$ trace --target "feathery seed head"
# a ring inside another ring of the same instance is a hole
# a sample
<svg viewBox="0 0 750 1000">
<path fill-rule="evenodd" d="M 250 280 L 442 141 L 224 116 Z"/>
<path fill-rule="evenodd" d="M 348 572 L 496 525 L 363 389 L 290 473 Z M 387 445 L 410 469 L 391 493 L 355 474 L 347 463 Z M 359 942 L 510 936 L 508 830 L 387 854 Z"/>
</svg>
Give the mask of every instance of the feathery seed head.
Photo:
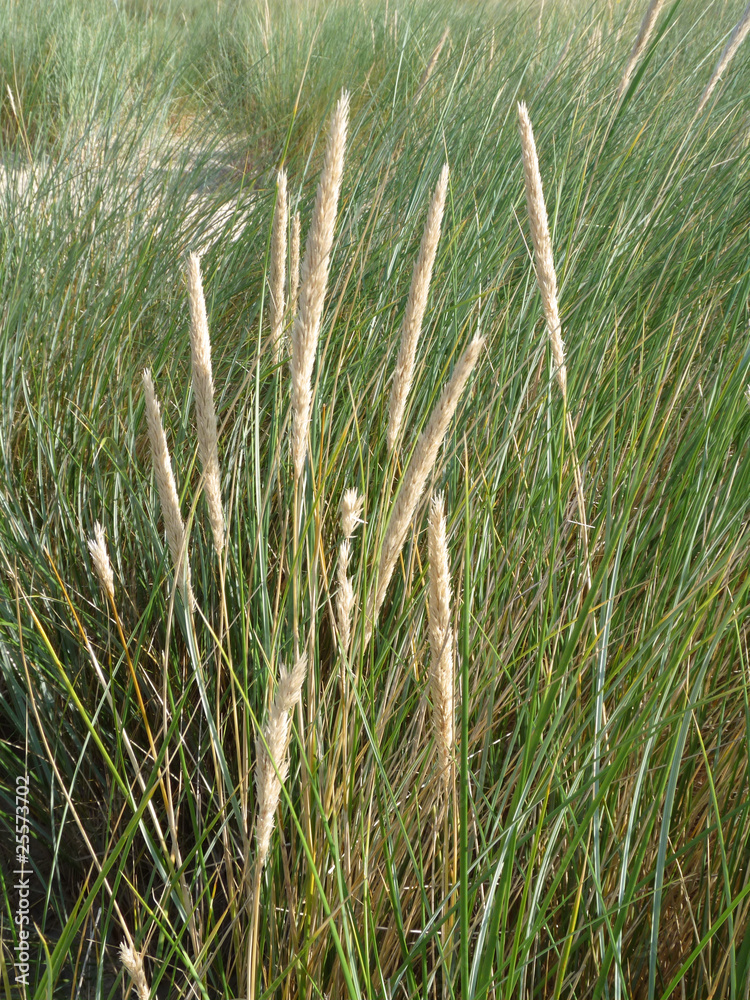
<svg viewBox="0 0 750 1000">
<path fill-rule="evenodd" d="M 432 499 L 428 520 L 429 595 L 429 634 L 431 650 L 430 684 L 433 706 L 433 718 L 440 763 L 441 776 L 444 782 L 448 782 L 454 741 L 453 651 L 450 612 L 450 573 L 447 540 L 447 530 L 443 494 L 439 494 Z"/>
<path fill-rule="evenodd" d="M 291 378 L 292 382 L 292 455 L 295 479 L 300 479 L 304 463 L 312 403 L 311 380 L 319 336 L 343 169 L 349 106 L 349 94 L 343 91 L 334 113 L 302 265 L 298 310 L 292 330 Z"/>
<path fill-rule="evenodd" d="M 203 471 L 204 485 L 215 548 L 219 555 L 224 547 L 224 518 L 221 496 L 217 425 L 215 412 L 211 357 L 211 349 L 199 257 L 193 253 L 188 256 L 187 266 L 188 292 L 190 315 L 190 333 L 193 385 L 196 413 L 196 424 L 199 455 Z"/>
<path fill-rule="evenodd" d="M 419 438 L 393 507 L 381 548 L 381 554 L 376 580 L 378 585 L 371 592 L 368 600 L 365 642 L 369 641 L 397 560 L 404 543 L 412 519 L 426 482 L 434 464 L 440 446 L 457 407 L 460 396 L 477 361 L 485 341 L 483 337 L 474 337 L 457 363 L 450 379 L 444 387 L 427 424 Z"/>
<path fill-rule="evenodd" d="M 526 199 L 535 258 L 537 282 L 541 293 L 542 303 L 552 351 L 556 374 L 564 399 L 567 395 L 567 376 L 557 297 L 557 283 L 542 184 L 533 132 L 526 105 L 522 101 L 518 107 Z"/>
<path fill-rule="evenodd" d="M 449 36 L 450 30 L 447 25 L 442 36 L 432 53 L 421 78 L 417 92 L 418 97 L 429 80 L 433 72 L 443 48 Z"/>
<path fill-rule="evenodd" d="M 750 32 L 750 2 L 733 30 L 721 54 L 710 79 L 703 92 L 698 107 L 698 114 L 702 111 L 724 72 L 734 57 L 741 44 Z"/>
<path fill-rule="evenodd" d="M 150 370 L 145 369 L 142 376 L 145 395 L 147 424 L 152 456 L 152 460 L 167 538 L 178 586 L 187 603 L 191 606 L 193 601 L 190 580 L 190 573 L 187 555 L 185 530 L 180 511 L 178 496 L 167 443 L 161 419 L 160 407 L 156 395 Z"/>
<path fill-rule="evenodd" d="M 271 242 L 270 287 L 270 306 L 271 336 L 275 364 L 279 364 L 281 353 L 284 310 L 284 292 L 287 250 L 286 244 L 288 215 L 287 200 L 287 180 L 286 171 L 282 169 L 277 176 L 277 196 L 273 222 Z"/>
<path fill-rule="evenodd" d="M 359 495 L 356 488 L 349 488 L 344 493 L 342 498 L 341 513 L 342 535 L 346 538 L 351 538 L 358 523 L 361 523 L 361 515 L 364 503 L 364 497 Z"/>
<path fill-rule="evenodd" d="M 133 982 L 139 1000 L 148 1000 L 150 992 L 143 965 L 142 954 L 138 953 L 135 949 L 123 941 L 120 946 L 120 959 L 123 966 L 130 976 Z"/>
<path fill-rule="evenodd" d="M 412 383 L 417 345 L 422 326 L 440 233 L 449 177 L 448 165 L 444 164 L 429 208 L 419 252 L 414 269 L 402 326 L 401 342 L 395 368 L 389 404 L 389 419 L 387 433 L 387 445 L 389 452 L 393 451 L 400 431 L 406 402 Z"/>
<path fill-rule="evenodd" d="M 258 864 L 263 867 L 268 853 L 275 815 L 280 796 L 281 784 L 286 778 L 289 766 L 288 747 L 291 725 L 291 712 L 298 700 L 307 671 L 307 657 L 303 654 L 289 673 L 282 665 L 275 694 L 263 732 L 263 737 L 256 738 L 256 786 L 258 805 L 258 816 L 256 829 L 257 857 Z"/>
<path fill-rule="evenodd" d="M 664 0 L 650 0 L 642 21 L 627 64 L 619 85 L 616 97 L 618 103 L 627 88 L 633 72 L 648 41 L 654 27 Z"/>
<path fill-rule="evenodd" d="M 290 256 L 289 307 L 292 313 L 296 312 L 299 287 L 300 275 L 300 256 L 301 222 L 300 213 L 296 212 L 292 221 L 291 249 Z"/>
<path fill-rule="evenodd" d="M 88 540 L 88 546 L 96 572 L 101 584 L 110 599 L 114 602 L 114 578 L 106 544 L 103 528 L 99 522 L 95 522 L 94 529 L 94 537 Z"/>
<path fill-rule="evenodd" d="M 365 498 L 360 496 L 355 488 L 349 488 L 343 494 L 341 509 L 341 520 L 343 540 L 340 544 L 337 572 L 338 591 L 336 597 L 336 608 L 339 629 L 344 650 L 348 650 L 351 633 L 351 618 L 355 603 L 354 591 L 351 580 L 348 575 L 348 570 L 351 553 L 351 546 L 350 542 L 357 524 L 361 522 L 361 514 Z"/>
</svg>

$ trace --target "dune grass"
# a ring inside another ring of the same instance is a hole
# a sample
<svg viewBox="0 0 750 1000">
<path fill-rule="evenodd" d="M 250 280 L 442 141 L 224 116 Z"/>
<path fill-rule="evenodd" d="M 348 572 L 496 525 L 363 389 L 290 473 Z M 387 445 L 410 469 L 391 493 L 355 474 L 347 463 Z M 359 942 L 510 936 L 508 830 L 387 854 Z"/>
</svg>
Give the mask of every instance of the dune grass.
<svg viewBox="0 0 750 1000">
<path fill-rule="evenodd" d="M 0 136 L 0 990 L 0 997 L 116 997 L 131 986 L 140 997 L 594 998 L 747 997 L 750 986 L 750 617 L 750 437 L 749 48 L 739 47 L 700 111 L 703 93 L 745 6 L 742 0 L 666 0 L 624 88 L 620 86 L 648 4 L 359 2 L 266 4 L 0 0 Z M 289 237 L 299 211 L 303 258 L 331 119 L 343 88 L 351 94 L 346 148 L 301 466 L 292 465 L 291 308 L 274 342 L 269 294 L 278 170 L 286 169 Z M 450 172 L 439 241 L 396 448 L 388 445 L 389 398 L 412 276 L 431 200 L 446 161 Z M 516 107 L 528 106 L 544 189 L 566 363 L 566 396 L 560 392 L 535 273 Z M 141 372 L 151 370 L 174 474 L 195 606 L 177 586 L 152 463 Z M 206 366 L 202 312 L 200 354 L 214 397 L 219 456 L 208 463 L 196 433 L 186 261 L 199 252 L 211 356 Z M 15 983 L 15 780 L 29 775 L 31 966 L 25 995 Z M 485 339 L 415 508 L 407 501 L 440 397 L 475 337 Z M 440 612 L 430 591 L 429 498 L 442 494 Z M 449 616 L 454 690 L 437 696 L 439 642 Z M 272 790 L 279 803 L 264 819 L 262 860 L 255 817 Z M 223 504 L 223 546 L 214 545 L 217 504 Z M 451 709 L 450 742 L 434 726 Z M 578 474 L 588 526 L 579 525 Z M 206 498 L 206 468 L 220 483 Z"/>
</svg>

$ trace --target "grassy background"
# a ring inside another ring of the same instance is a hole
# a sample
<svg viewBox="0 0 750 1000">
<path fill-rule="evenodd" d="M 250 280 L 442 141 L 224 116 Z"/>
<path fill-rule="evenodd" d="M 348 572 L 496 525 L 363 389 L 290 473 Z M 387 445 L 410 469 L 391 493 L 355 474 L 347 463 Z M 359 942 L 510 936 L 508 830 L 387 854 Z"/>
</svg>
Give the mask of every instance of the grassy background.
<svg viewBox="0 0 750 1000">
<path fill-rule="evenodd" d="M 0 180 L 0 655 L 1 993 L 14 997 L 13 792 L 16 774 L 31 774 L 33 935 L 30 996 L 113 996 L 122 990 L 116 952 L 124 920 L 144 951 L 155 996 L 243 997 L 248 913 L 232 891 L 252 850 L 252 746 L 280 664 L 292 657 L 292 580 L 300 585 L 300 620 L 314 653 L 263 890 L 258 995 L 289 997 L 745 997 L 750 989 L 748 554 L 750 475 L 748 399 L 750 52 L 741 49 L 704 113 L 695 115 L 700 95 L 743 2 L 669 0 L 623 103 L 613 98 L 645 4 L 302 3 L 264 4 L 0 0 Z M 350 659 L 340 653 L 330 624 L 341 492 L 353 484 L 366 496 L 365 525 L 354 543 L 355 590 L 362 604 L 399 473 L 463 345 L 479 329 L 488 346 L 447 438 L 431 485 L 446 490 L 465 739 L 459 742 L 457 793 L 442 811 L 427 700 L 426 551 L 421 507 L 370 647 L 363 649 L 361 620 Z M 277 169 L 283 158 L 306 235 L 329 114 L 343 85 L 353 92 L 350 134 L 316 382 L 302 549 L 291 547 L 287 372 L 266 351 L 268 251 Z M 569 397 L 587 500 L 595 586 L 586 598 L 571 461 L 531 264 L 515 100 L 529 103 L 549 211 L 568 362 Z M 196 460 L 183 256 L 202 249 L 230 540 L 226 565 L 218 567 L 212 549 Z M 385 451 L 388 384 L 428 199 L 446 157 L 452 169 L 449 196 L 399 465 Z M 152 367 L 191 535 L 190 560 L 199 608 L 194 625 L 175 599 L 146 439 L 140 371 Z M 85 542 L 98 518 L 107 531 L 124 643 L 94 575 Z M 148 805 L 165 826 L 158 774 L 167 759 L 190 911 Z M 131 657 L 161 754 L 151 758 L 127 660 Z M 144 756 L 140 787 L 123 745 L 124 731 Z M 450 38 L 421 93 L 423 72 L 447 25 Z M 93 660 L 111 688 L 115 718 Z"/>
</svg>

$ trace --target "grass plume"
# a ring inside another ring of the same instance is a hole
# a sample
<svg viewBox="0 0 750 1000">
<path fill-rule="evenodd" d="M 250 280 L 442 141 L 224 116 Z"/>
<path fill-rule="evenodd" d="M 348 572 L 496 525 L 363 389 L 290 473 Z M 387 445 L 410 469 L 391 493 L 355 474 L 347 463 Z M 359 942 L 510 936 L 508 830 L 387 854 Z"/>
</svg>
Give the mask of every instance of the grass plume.
<svg viewBox="0 0 750 1000">
<path fill-rule="evenodd" d="M 433 710 L 433 725 L 438 752 L 440 776 L 444 786 L 449 783 L 454 741 L 454 688 L 450 574 L 444 494 L 440 493 L 432 498 L 428 520 L 429 597 L 429 634 L 431 654 L 430 672 L 429 676 Z"/>
<path fill-rule="evenodd" d="M 186 533 L 180 510 L 179 500 L 167 442 L 162 423 L 159 403 L 156 396 L 152 377 L 149 369 L 144 369 L 142 376 L 144 391 L 148 434 L 151 448 L 152 460 L 167 538 L 178 588 L 189 607 L 193 605 L 190 571 L 186 546 Z"/>
<path fill-rule="evenodd" d="M 701 96 L 697 111 L 701 112 L 709 100 L 716 86 L 750 31 L 750 2 L 733 30 L 722 52 L 711 76 Z"/>
<path fill-rule="evenodd" d="M 215 409 L 210 340 L 199 257 L 191 252 L 187 262 L 187 276 L 190 317 L 190 335 L 193 391 L 195 400 L 196 420 L 199 458 L 203 469 L 203 479 L 215 549 L 220 556 L 225 546 L 225 531 L 223 507 L 221 495 L 221 481 L 218 451 L 218 439 Z"/>
<path fill-rule="evenodd" d="M 103 527 L 99 522 L 95 522 L 94 529 L 94 537 L 88 540 L 88 546 L 96 573 L 105 592 L 111 601 L 114 601 L 114 576 L 106 544 Z"/>
<path fill-rule="evenodd" d="M 325 156 L 302 263 L 298 309 L 292 331 L 291 379 L 292 383 L 292 457 L 295 479 L 301 478 L 305 456 L 312 404 L 312 374 L 317 348 L 328 276 L 329 263 L 343 170 L 349 109 L 349 94 L 345 91 L 341 96 L 334 111 Z"/>
<path fill-rule="evenodd" d="M 274 364 L 279 365 L 281 358 L 283 321 L 285 312 L 284 295 L 286 272 L 288 211 L 287 194 L 287 178 L 286 171 L 282 169 L 277 173 L 277 195 L 271 236 L 270 289 L 270 315 L 271 339 L 274 355 Z"/>
<path fill-rule="evenodd" d="M 404 543 L 419 500 L 465 385 L 478 360 L 484 341 L 483 337 L 474 337 L 457 363 L 450 379 L 444 387 L 427 424 L 418 439 L 388 520 L 388 524 L 382 543 L 375 588 L 370 592 L 366 610 L 365 643 L 369 641 L 380 611 L 395 565 Z"/>
<path fill-rule="evenodd" d="M 617 90 L 616 99 L 619 102 L 627 89 L 634 71 L 638 63 L 652 33 L 662 7 L 665 0 L 650 0 L 642 20 L 634 43 Z"/>
<path fill-rule="evenodd" d="M 120 944 L 120 959 L 123 967 L 131 978 L 138 1000 L 148 1000 L 150 991 L 143 964 L 143 956 L 131 945 L 124 941 Z"/>
<path fill-rule="evenodd" d="M 536 274 L 553 357 L 555 375 L 564 398 L 567 399 L 567 373 L 558 304 L 557 281 L 541 177 L 532 126 L 525 103 L 521 102 L 517 107 L 520 133 L 526 197 L 536 268 Z"/>
<path fill-rule="evenodd" d="M 444 164 L 429 208 L 418 256 L 414 266 L 413 274 L 402 325 L 401 340 L 390 394 L 387 439 L 388 450 L 392 452 L 395 448 L 400 431 L 407 398 L 412 384 L 416 351 L 426 306 L 437 247 L 439 241 L 449 175 L 448 166 Z"/>
<path fill-rule="evenodd" d="M 345 491 L 342 501 L 341 523 L 342 533 L 342 540 L 339 546 L 339 557 L 337 569 L 338 590 L 336 600 L 337 620 L 344 652 L 348 651 L 351 634 L 351 621 L 355 603 L 355 597 L 352 582 L 348 575 L 348 570 L 351 553 L 351 541 L 357 524 L 360 520 L 364 499 L 358 494 L 356 489 L 352 488 Z"/>
<path fill-rule="evenodd" d="M 292 314 L 296 313 L 298 305 L 298 297 L 300 278 L 300 253 L 301 231 L 301 222 L 300 213 L 296 212 L 292 221 L 292 226 L 290 256 L 289 299 L 289 308 Z"/>
</svg>

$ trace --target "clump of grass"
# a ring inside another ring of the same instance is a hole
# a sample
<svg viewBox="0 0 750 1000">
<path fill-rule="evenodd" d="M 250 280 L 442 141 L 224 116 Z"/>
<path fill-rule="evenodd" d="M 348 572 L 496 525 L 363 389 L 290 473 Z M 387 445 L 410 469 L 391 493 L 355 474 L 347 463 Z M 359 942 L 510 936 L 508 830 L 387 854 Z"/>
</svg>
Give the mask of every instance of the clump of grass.
<svg viewBox="0 0 750 1000">
<path fill-rule="evenodd" d="M 647 123 L 637 98 L 607 120 L 596 118 L 616 87 L 608 68 L 625 63 L 612 10 L 546 4 L 549 38 L 573 37 L 563 59 L 541 46 L 526 8 L 505 4 L 493 30 L 437 8 L 424 25 L 438 38 L 448 20 L 462 60 L 450 78 L 440 73 L 429 101 L 413 101 L 423 50 L 418 17 L 359 18 L 366 49 L 348 131 L 346 197 L 340 198 L 327 283 L 336 305 L 321 315 L 301 478 L 283 454 L 292 414 L 289 380 L 263 347 L 266 328 L 273 218 L 253 209 L 216 227 L 211 197 L 190 201 L 199 175 L 186 160 L 141 183 L 137 154 L 111 156 L 103 142 L 78 185 L 53 160 L 34 163 L 34 193 L 11 183 L 3 192 L 0 449 L 0 722 L 0 764 L 11 775 L 31 764 L 30 831 L 39 844 L 37 924 L 52 947 L 36 959 L 34 994 L 86 992 L 87 980 L 107 983 L 124 910 L 142 942 L 154 941 L 153 996 L 459 996 L 741 996 L 748 979 L 746 732 L 748 619 L 747 497 L 750 492 L 744 352 L 747 148 L 740 115 L 694 129 L 695 67 L 715 42 L 687 0 L 669 8 L 676 44 L 651 79 Z M 134 415 L 133 385 L 146 362 L 171 393 L 169 447 L 185 520 L 191 525 L 207 478 L 191 404 L 187 332 L 179 324 L 173 281 L 188 246 L 205 246 L 204 275 L 211 275 L 211 380 L 220 399 L 224 548 L 191 526 L 189 548 L 196 615 L 166 599 L 157 520 L 148 500 L 148 448 Z M 451 216 L 433 269 L 431 338 L 409 392 L 396 455 L 387 450 L 389 361 L 398 349 L 392 318 L 413 266 L 401 249 L 423 228 L 426 182 L 451 154 Z M 318 149 L 306 146 L 318 108 L 340 89 L 343 60 L 320 33 L 295 62 L 279 43 L 297 14 L 274 17 L 261 72 L 286 73 L 295 92 L 267 101 L 295 120 L 289 136 L 277 121 L 238 185 L 287 163 L 304 194 Z M 535 293 L 514 221 L 520 175 L 510 95 L 522 82 L 555 135 L 538 207 L 548 231 L 560 365 L 545 312 L 553 375 L 547 385 L 532 313 Z M 488 346 L 452 417 L 467 444 L 458 456 L 450 427 L 417 475 L 420 435 L 475 329 Z M 566 529 L 572 487 L 581 496 L 584 470 L 591 525 L 591 583 L 583 597 L 575 585 L 575 553 Z M 308 668 L 293 708 L 280 715 L 280 678 L 304 657 Z M 460 685 L 438 684 L 438 622 L 461 669 Z M 35 148 L 33 101 L 21 81 L 17 106 Z M 392 550 L 397 553 L 380 611 L 367 620 Z M 588 43 L 592 17 L 605 26 L 595 73 Z M 14 803 L 0 786 L 0 826 L 12 836 Z M 463 554 L 450 580 L 447 521 Z M 285 728 L 280 754 L 270 753 L 272 716 Z M 106 523 L 111 549 L 95 526 L 87 550 L 80 526 Z M 461 729 L 450 737 L 445 719 L 460 703 Z M 357 24 L 332 8 L 325 24 Z M 7 924 L 2 945 L 11 954 L 15 930 Z M 419 506 L 431 493 L 425 536 Z M 487 67 L 492 38 L 503 58 Z M 363 496 L 368 517 L 356 531 Z"/>
</svg>

